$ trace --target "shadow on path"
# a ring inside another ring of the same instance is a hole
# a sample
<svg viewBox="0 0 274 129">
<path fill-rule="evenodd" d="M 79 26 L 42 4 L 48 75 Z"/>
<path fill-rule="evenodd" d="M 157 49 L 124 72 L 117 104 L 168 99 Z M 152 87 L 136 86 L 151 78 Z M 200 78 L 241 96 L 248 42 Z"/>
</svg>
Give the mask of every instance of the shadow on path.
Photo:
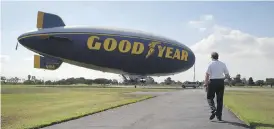
<svg viewBox="0 0 274 129">
<path fill-rule="evenodd" d="M 213 121 L 211 122 L 220 123 L 226 123 L 236 126 L 243 127 L 249 129 L 253 129 L 253 128 L 245 124 L 237 122 L 233 122 L 222 120 L 224 121 Z"/>
</svg>

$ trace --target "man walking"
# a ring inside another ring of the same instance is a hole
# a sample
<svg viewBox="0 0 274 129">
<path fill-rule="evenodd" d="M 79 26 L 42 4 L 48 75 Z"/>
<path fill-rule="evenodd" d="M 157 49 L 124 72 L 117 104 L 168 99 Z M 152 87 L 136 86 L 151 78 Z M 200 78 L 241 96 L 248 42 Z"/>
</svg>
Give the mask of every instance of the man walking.
<svg viewBox="0 0 274 129">
<path fill-rule="evenodd" d="M 228 70 L 225 64 L 225 63 L 222 62 L 218 60 L 219 56 L 217 52 L 213 52 L 211 55 L 212 60 L 207 69 L 205 79 L 205 86 L 207 90 L 207 100 L 209 105 L 211 109 L 211 113 L 210 120 L 214 119 L 216 115 L 219 121 L 223 120 L 222 119 L 223 100 L 224 90 L 224 79 L 226 78 L 230 78 Z M 214 101 L 215 93 L 217 97 L 217 109 L 215 106 Z"/>
</svg>

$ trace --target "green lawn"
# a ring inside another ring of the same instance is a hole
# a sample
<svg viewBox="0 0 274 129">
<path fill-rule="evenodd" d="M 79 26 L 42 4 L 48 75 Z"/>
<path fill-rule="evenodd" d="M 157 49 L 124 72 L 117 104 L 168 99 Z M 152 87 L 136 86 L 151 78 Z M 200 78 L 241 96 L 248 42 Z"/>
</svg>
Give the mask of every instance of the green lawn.
<svg viewBox="0 0 274 129">
<path fill-rule="evenodd" d="M 64 87 L 60 88 L 56 87 L 45 87 L 23 86 L 1 86 L 1 106 L 2 112 L 1 116 L 2 120 L 2 129 L 13 129 L 37 127 L 63 121 L 68 119 L 75 118 L 103 110 L 113 107 L 142 100 L 152 97 L 148 95 L 141 95 L 123 94 L 135 91 L 168 91 L 163 89 L 120 88 L 95 88 L 83 87 L 77 88 L 77 86 L 73 87 Z"/>
<path fill-rule="evenodd" d="M 253 127 L 256 127 L 256 129 L 273 129 L 274 127 L 274 89 L 269 89 L 271 88 L 265 89 L 263 90 L 258 88 L 258 90 L 250 89 L 249 91 L 248 89 L 244 90 L 245 89 L 237 90 L 227 90 L 225 94 L 224 101 L 226 106 L 229 108 L 237 115 L 243 120 L 248 123 Z"/>
</svg>

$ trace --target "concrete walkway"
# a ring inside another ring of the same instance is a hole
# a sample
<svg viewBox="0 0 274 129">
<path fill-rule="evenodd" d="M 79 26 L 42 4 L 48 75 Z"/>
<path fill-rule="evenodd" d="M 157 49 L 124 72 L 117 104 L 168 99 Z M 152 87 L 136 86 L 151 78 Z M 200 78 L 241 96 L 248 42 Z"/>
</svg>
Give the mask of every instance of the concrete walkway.
<svg viewBox="0 0 274 129">
<path fill-rule="evenodd" d="M 158 97 L 122 107 L 110 110 L 78 119 L 62 123 L 47 127 L 44 129 L 244 129 L 249 128 L 245 124 L 238 119 L 230 112 L 224 108 L 223 113 L 223 118 L 224 122 L 219 122 L 215 119 L 211 121 L 209 119 L 210 112 L 207 103 L 204 90 L 200 89 L 187 89 L 183 90 L 161 94 L 160 93 Z"/>
</svg>

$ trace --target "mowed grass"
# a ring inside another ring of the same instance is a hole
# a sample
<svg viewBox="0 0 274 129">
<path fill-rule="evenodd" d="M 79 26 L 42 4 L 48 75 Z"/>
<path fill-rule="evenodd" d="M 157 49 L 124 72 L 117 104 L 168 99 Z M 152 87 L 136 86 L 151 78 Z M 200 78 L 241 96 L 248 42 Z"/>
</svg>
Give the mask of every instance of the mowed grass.
<svg viewBox="0 0 274 129">
<path fill-rule="evenodd" d="M 225 105 L 229 108 L 238 116 L 252 127 L 258 129 L 273 129 L 274 127 L 274 89 L 270 89 L 270 88 L 266 89 L 258 88 L 258 90 L 254 90 L 254 88 L 250 89 L 246 88 L 245 89 L 237 90 L 229 90 L 225 92 L 225 96 L 224 99 Z"/>
<path fill-rule="evenodd" d="M 2 126 L 3 129 L 13 129 L 30 128 L 42 126 L 47 125 L 65 120 L 82 116 L 110 108 L 129 103 L 131 103 L 146 99 L 152 97 L 151 95 L 142 95 L 124 94 L 136 91 L 168 91 L 166 90 L 162 89 L 118 88 L 93 88 L 83 87 L 79 88 L 73 87 L 46 87 L 24 86 L 1 86 L 1 104 L 2 112 L 1 116 Z"/>
</svg>

